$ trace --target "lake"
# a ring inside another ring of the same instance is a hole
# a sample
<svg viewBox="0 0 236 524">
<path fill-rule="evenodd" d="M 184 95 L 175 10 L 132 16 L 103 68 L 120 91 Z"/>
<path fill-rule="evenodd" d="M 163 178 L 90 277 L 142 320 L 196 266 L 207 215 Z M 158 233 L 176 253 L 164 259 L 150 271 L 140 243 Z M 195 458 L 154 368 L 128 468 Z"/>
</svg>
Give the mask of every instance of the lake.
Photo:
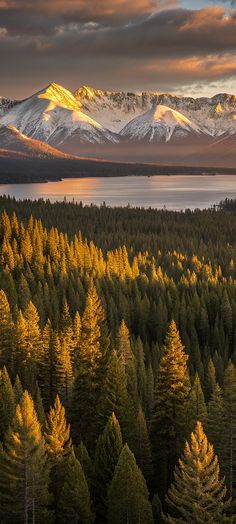
<svg viewBox="0 0 236 524">
<path fill-rule="evenodd" d="M 40 198 L 49 199 L 53 202 L 63 200 L 81 202 L 88 205 L 92 203 L 99 205 L 105 201 L 107 206 L 124 206 L 128 205 L 148 208 L 151 207 L 159 209 L 165 207 L 171 210 L 180 210 L 210 207 L 226 197 L 236 198 L 236 176 L 228 175 L 217 175 L 215 176 L 154 176 L 149 178 L 145 176 L 136 177 L 132 176 L 125 177 L 69 179 L 65 179 L 59 182 L 24 184 L 0 185 L 0 194 L 8 195 L 17 199 L 36 199 Z"/>
</svg>

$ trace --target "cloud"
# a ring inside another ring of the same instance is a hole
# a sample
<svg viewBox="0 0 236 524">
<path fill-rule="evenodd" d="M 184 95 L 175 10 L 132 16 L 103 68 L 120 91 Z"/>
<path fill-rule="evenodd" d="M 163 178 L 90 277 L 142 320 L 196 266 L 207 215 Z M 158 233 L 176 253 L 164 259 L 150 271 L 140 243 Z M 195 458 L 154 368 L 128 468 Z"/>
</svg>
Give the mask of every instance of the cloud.
<svg viewBox="0 0 236 524">
<path fill-rule="evenodd" d="M 83 23 L 96 22 L 102 25 L 110 25 L 115 26 L 124 23 L 128 23 L 146 16 L 146 17 L 161 10 L 170 8 L 177 5 L 178 0 L 135 0 L 134 2 L 129 0 L 114 0 L 110 2 L 107 0 L 55 0 L 51 1 L 45 0 L 0 0 L 0 10 L 1 20 L 8 23 L 10 29 L 15 30 L 18 22 L 18 28 L 23 34 L 24 30 L 23 20 L 25 19 L 25 32 L 38 28 L 40 23 L 42 24 L 42 32 L 44 32 L 44 25 L 51 29 L 51 33 L 58 23 L 67 23 L 72 21 Z"/>
<path fill-rule="evenodd" d="M 199 10 L 181 9 L 174 1 L 175 7 L 171 9 L 163 9 L 166 5 L 174 7 L 172 2 L 149 0 L 118 0 L 110 2 L 104 0 L 72 1 L 64 2 L 57 0 L 53 2 L 20 0 L 14 1 L 0 0 L 0 16 L 2 32 L 0 28 L 1 85 L 6 95 L 20 97 L 23 92 L 25 97 L 31 90 L 38 89 L 54 80 L 74 89 L 83 84 L 91 84 L 101 88 L 114 89 L 161 89 L 170 90 L 174 86 L 220 79 L 232 78 L 236 73 L 236 11 L 214 6 Z"/>
</svg>

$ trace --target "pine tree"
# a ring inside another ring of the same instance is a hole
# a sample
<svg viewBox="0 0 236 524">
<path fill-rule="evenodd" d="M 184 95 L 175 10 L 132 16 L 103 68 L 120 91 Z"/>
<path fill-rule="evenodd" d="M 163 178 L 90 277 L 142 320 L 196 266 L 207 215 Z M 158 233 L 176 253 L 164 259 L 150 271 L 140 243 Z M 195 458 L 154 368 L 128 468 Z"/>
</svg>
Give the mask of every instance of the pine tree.
<svg viewBox="0 0 236 524">
<path fill-rule="evenodd" d="M 17 374 L 14 384 L 13 389 L 14 395 L 15 405 L 19 404 L 23 395 L 23 388 L 19 377 Z"/>
<path fill-rule="evenodd" d="M 134 456 L 126 443 L 120 455 L 108 493 L 108 511 L 107 516 L 108 524 L 125 524 L 123 523 L 135 524 L 139 523 L 146 524 L 153 524 L 152 507 L 148 499 L 148 492 L 145 480 L 141 472 L 136 463 Z"/>
<path fill-rule="evenodd" d="M 92 461 L 89 455 L 86 447 L 83 443 L 82 440 L 78 446 L 74 448 L 76 458 L 77 458 L 81 465 L 90 491 L 94 482 L 95 475 L 94 468 Z"/>
<path fill-rule="evenodd" d="M 13 363 L 15 343 L 14 328 L 12 317 L 8 300 L 6 295 L 4 291 L 0 289 L 0 369 L 5 365 L 12 376 L 14 370 L 13 367 L 14 363 Z"/>
<path fill-rule="evenodd" d="M 127 441 L 129 430 L 129 421 L 128 417 L 129 411 L 129 403 L 126 382 L 125 370 L 115 350 L 113 350 L 110 355 L 106 367 L 106 375 L 103 388 L 102 389 L 99 406 L 99 428 L 102 430 L 106 424 L 109 418 L 112 414 L 114 412 L 119 421 L 123 435 Z"/>
<path fill-rule="evenodd" d="M 64 483 L 59 498 L 57 524 L 92 524 L 94 520 L 94 517 L 91 510 L 91 504 L 88 486 L 80 463 L 75 456 L 73 452 L 66 462 L 64 470 Z"/>
<path fill-rule="evenodd" d="M 49 471 L 43 438 L 32 398 L 27 391 L 24 391 L 21 402 L 17 406 L 15 415 L 6 438 L 6 447 L 4 451 L 1 451 L 0 460 L 1 477 L 0 482 L 0 514 L 2 523 L 23 522 L 36 522 L 44 524 L 50 521 L 50 515 L 48 511 L 49 497 L 48 491 Z"/>
<path fill-rule="evenodd" d="M 124 370 L 125 374 L 125 380 L 127 391 L 128 396 L 127 411 L 128 424 L 126 426 L 126 438 L 129 445 L 132 450 L 135 451 L 135 440 L 137 432 L 135 428 L 137 418 L 139 403 L 138 391 L 137 376 L 135 360 L 131 344 L 129 331 L 123 319 L 118 330 L 117 345 L 117 352 L 120 362 L 120 363 Z"/>
<path fill-rule="evenodd" d="M 60 494 L 63 484 L 63 480 L 67 461 L 72 452 L 72 444 L 70 436 L 70 426 L 67 424 L 65 416 L 65 410 L 60 401 L 59 397 L 57 395 L 54 404 L 50 409 L 45 425 L 45 446 L 51 464 L 50 485 L 50 491 L 52 492 L 54 499 L 54 503 L 53 508 L 55 513 L 55 517 L 57 520 L 59 513 L 59 506 Z"/>
<path fill-rule="evenodd" d="M 23 384 L 27 386 L 33 392 L 39 374 L 39 370 L 43 356 L 43 347 L 41 333 L 39 325 L 39 315 L 36 308 L 32 302 L 30 301 L 23 315 L 21 310 L 18 315 L 16 326 L 17 366 L 16 370 L 22 380 Z"/>
<path fill-rule="evenodd" d="M 158 467 L 158 473 L 161 489 L 165 493 L 168 485 L 172 477 L 172 471 L 183 446 L 187 430 L 186 426 L 187 422 L 188 396 L 190 388 L 187 366 L 187 361 L 188 357 L 185 353 L 181 340 L 174 321 L 172 321 L 169 327 L 160 361 L 155 388 L 155 393 L 153 413 L 151 424 L 151 433 L 154 459 L 156 467 Z"/>
<path fill-rule="evenodd" d="M 78 350 L 77 370 L 74 383 L 73 401 L 74 427 L 75 434 L 80 430 L 80 435 L 88 447 L 93 447 L 99 428 L 97 421 L 98 416 L 97 411 L 97 406 L 100 396 L 105 373 L 105 359 L 107 348 L 107 340 L 104 341 L 102 334 L 102 327 L 104 323 L 105 317 L 104 311 L 93 282 L 91 282 L 87 295 L 84 313 L 82 319 L 82 323 L 80 339 Z"/>
<path fill-rule="evenodd" d="M 95 455 L 95 492 L 97 516 L 98 522 L 104 523 L 106 518 L 108 489 L 111 483 L 113 476 L 122 448 L 122 437 L 119 424 L 114 412 L 107 423 L 103 432 L 99 437 L 97 443 Z"/>
<path fill-rule="evenodd" d="M 211 358 L 210 358 L 208 363 L 207 368 L 205 380 L 205 399 L 207 403 L 208 403 L 211 397 L 216 386 L 216 372 L 214 364 Z"/>
<path fill-rule="evenodd" d="M 224 423 L 224 407 L 222 391 L 219 385 L 217 383 L 210 398 L 208 406 L 208 413 L 206 429 L 207 436 L 210 441 L 213 445 L 215 451 L 218 456 L 221 464 L 221 450 L 222 444 L 224 437 L 224 430 L 225 432 Z"/>
<path fill-rule="evenodd" d="M 223 389 L 223 411 L 224 429 L 221 444 L 221 455 L 223 470 L 224 474 L 225 474 L 230 496 L 231 498 L 236 492 L 236 369 L 232 362 L 230 361 L 225 371 Z"/>
<path fill-rule="evenodd" d="M 225 502 L 226 490 L 224 479 L 220 479 L 220 471 L 217 457 L 214 453 L 214 448 L 208 441 L 203 429 L 201 422 L 198 421 L 195 431 L 191 434 L 191 438 L 190 442 L 186 442 L 183 455 L 175 469 L 174 477 L 174 481 L 169 489 L 166 499 L 167 504 L 170 514 L 164 517 L 164 521 L 169 524 L 186 523 L 194 523 L 199 524 L 205 522 L 209 524 L 219 524 L 229 521 L 226 517 L 226 513 L 229 503 Z"/>
<path fill-rule="evenodd" d="M 153 472 L 153 468 L 151 446 L 147 426 L 145 416 L 142 409 L 141 405 L 139 405 L 135 426 L 134 451 L 135 456 L 137 463 L 143 474 L 147 482 L 152 478 Z"/>
<path fill-rule="evenodd" d="M 205 427 L 207 419 L 207 410 L 205 402 L 204 394 L 201 386 L 201 382 L 198 373 L 196 373 L 194 381 L 189 397 L 189 413 L 188 417 L 189 423 L 189 434 L 193 431 L 196 425 L 197 420 L 201 421 Z"/>
<path fill-rule="evenodd" d="M 7 430 L 8 429 L 14 415 L 15 409 L 15 400 L 14 393 L 11 381 L 8 374 L 7 369 L 4 367 L 0 372 L 0 439 L 2 442 L 5 438 Z"/>
</svg>

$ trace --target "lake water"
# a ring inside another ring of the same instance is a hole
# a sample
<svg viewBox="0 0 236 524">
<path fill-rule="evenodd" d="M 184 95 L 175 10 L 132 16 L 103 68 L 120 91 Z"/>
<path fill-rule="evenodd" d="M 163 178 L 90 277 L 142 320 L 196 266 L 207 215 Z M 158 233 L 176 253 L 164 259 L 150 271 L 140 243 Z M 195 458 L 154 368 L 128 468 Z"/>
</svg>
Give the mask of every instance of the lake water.
<svg viewBox="0 0 236 524">
<path fill-rule="evenodd" d="M 180 210 L 210 207 L 226 197 L 236 198 L 236 176 L 228 175 L 218 175 L 214 176 L 155 176 L 149 178 L 145 176 L 136 177 L 132 176 L 126 177 L 100 178 L 66 179 L 59 182 L 24 184 L 0 185 L 0 194 L 5 194 L 20 199 L 36 199 L 40 198 L 49 199 L 53 202 L 62 200 L 83 202 L 83 204 L 100 204 L 105 201 L 108 206 L 124 206 L 128 205 L 148 208 L 149 207 L 160 209 L 164 207 L 171 210 Z"/>
</svg>

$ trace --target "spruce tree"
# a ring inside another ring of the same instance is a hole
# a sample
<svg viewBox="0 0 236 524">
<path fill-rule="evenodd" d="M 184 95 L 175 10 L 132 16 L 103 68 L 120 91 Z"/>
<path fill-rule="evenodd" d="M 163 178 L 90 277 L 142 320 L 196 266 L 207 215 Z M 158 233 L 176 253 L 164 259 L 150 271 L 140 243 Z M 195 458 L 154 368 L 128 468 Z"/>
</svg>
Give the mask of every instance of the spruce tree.
<svg viewBox="0 0 236 524">
<path fill-rule="evenodd" d="M 15 409 L 15 400 L 13 387 L 6 368 L 4 367 L 0 372 L 0 440 L 3 441 L 6 435 L 7 429 L 8 429 L 14 415 Z"/>
<path fill-rule="evenodd" d="M 104 341 L 103 332 L 103 327 L 105 319 L 104 311 L 93 282 L 91 282 L 86 299 L 85 309 L 83 314 L 81 332 L 78 350 L 77 370 L 74 383 L 73 402 L 74 431 L 77 435 L 80 430 L 80 435 L 88 447 L 93 447 L 99 430 L 98 420 L 97 405 L 100 398 L 105 372 L 105 360 L 107 348 L 107 340 Z"/>
<path fill-rule="evenodd" d="M 221 464 L 221 449 L 224 438 L 224 430 L 225 432 L 224 423 L 224 417 L 225 415 L 223 398 L 222 391 L 219 385 L 217 383 L 210 398 L 208 406 L 208 413 L 206 429 L 207 436 L 210 441 L 213 445 L 215 451 L 218 456 Z"/>
<path fill-rule="evenodd" d="M 10 309 L 9 303 L 6 295 L 4 291 L 0 289 L 0 368 L 6 366 L 8 370 L 12 377 L 14 370 L 14 357 L 15 341 L 14 326 Z"/>
<path fill-rule="evenodd" d="M 97 516 L 97 520 L 103 524 L 106 518 L 108 489 L 111 483 L 116 465 L 123 447 L 122 442 L 122 438 L 119 423 L 114 413 L 113 413 L 107 423 L 103 432 L 99 437 L 97 443 L 95 455 L 95 460 L 94 464 L 95 468 L 95 499 Z"/>
<path fill-rule="evenodd" d="M 137 463 L 143 474 L 147 482 L 152 478 L 153 472 L 153 468 L 151 447 L 147 425 L 144 413 L 140 404 L 139 406 L 135 425 L 134 448 L 134 452 Z"/>
<path fill-rule="evenodd" d="M 234 496 L 236 492 L 236 369 L 233 363 L 230 361 L 225 371 L 223 389 L 223 411 L 224 429 L 221 444 L 221 456 L 223 469 L 229 490 L 230 497 Z"/>
<path fill-rule="evenodd" d="M 213 445 L 209 443 L 203 429 L 201 422 L 198 421 L 195 431 L 191 435 L 190 442 L 186 442 L 183 455 L 175 469 L 174 476 L 174 480 L 169 489 L 166 501 L 168 508 L 168 515 L 164 517 L 164 521 L 169 524 L 175 524 L 179 523 L 184 524 L 197 523 L 220 524 L 228 521 L 226 515 L 226 511 L 229 506 L 229 502 L 225 502 L 226 490 L 224 479 L 220 479 L 220 470 L 217 456 L 215 455 Z"/>
<path fill-rule="evenodd" d="M 55 513 L 55 517 L 57 520 L 59 513 L 59 509 L 58 505 L 60 498 L 60 494 L 63 484 L 64 472 L 67 461 L 72 451 L 72 444 L 70 436 L 70 427 L 67 423 L 65 416 L 65 410 L 60 401 L 59 397 L 57 396 L 53 405 L 50 409 L 45 425 L 45 431 L 44 435 L 45 439 L 45 445 L 51 466 L 50 481 L 50 490 L 53 495 L 54 501 L 53 508 Z"/>
<path fill-rule="evenodd" d="M 19 376 L 17 375 L 15 380 L 13 388 L 15 404 L 16 405 L 20 403 L 23 393 L 23 389 Z"/>
<path fill-rule="evenodd" d="M 129 430 L 129 426 L 130 422 L 128 417 L 129 413 L 129 402 L 126 383 L 126 377 L 124 368 L 115 350 L 113 350 L 110 355 L 106 367 L 106 374 L 103 388 L 102 388 L 99 406 L 99 427 L 102 431 L 112 413 L 114 412 L 119 421 L 123 435 L 127 441 Z"/>
<path fill-rule="evenodd" d="M 44 524 L 50 521 L 50 514 L 48 510 L 49 500 L 48 486 L 49 478 L 49 468 L 45 448 L 44 441 L 32 398 L 26 390 L 16 408 L 16 412 L 6 438 L 5 450 L 1 451 L 0 458 L 1 479 L 0 480 L 0 510 L 1 520 L 2 524 L 16 522 L 36 522 Z"/>
<path fill-rule="evenodd" d="M 126 435 L 127 441 L 131 449 L 135 451 L 136 423 L 138 411 L 139 402 L 138 391 L 137 376 L 135 360 L 131 344 L 130 335 L 128 328 L 123 319 L 118 330 L 117 347 L 117 353 L 122 367 L 125 373 L 125 380 L 127 391 L 128 396 L 127 413 L 129 422 L 126 426 Z"/>
<path fill-rule="evenodd" d="M 125 524 L 123 523 L 135 524 L 139 523 L 146 524 L 153 524 L 152 506 L 148 499 L 148 492 L 145 480 L 141 472 L 136 463 L 134 456 L 126 443 L 120 455 L 108 493 L 108 509 L 107 518 L 108 524 Z"/>
<path fill-rule="evenodd" d="M 90 492 L 94 482 L 95 475 L 93 463 L 89 455 L 86 447 L 82 441 L 81 441 L 79 445 L 75 447 L 74 448 L 75 455 L 76 457 L 80 463 L 84 473 Z"/>
<path fill-rule="evenodd" d="M 186 436 L 187 428 L 188 397 L 190 388 L 187 366 L 187 361 L 188 357 L 185 352 L 175 322 L 172 321 L 169 327 L 161 357 L 155 386 L 153 414 L 151 424 L 151 433 L 154 461 L 158 472 L 159 482 L 161 487 L 160 490 L 165 493 L 168 485 L 172 477 L 172 472 L 181 451 L 183 447 Z"/>
<path fill-rule="evenodd" d="M 94 520 L 94 516 L 91 510 L 91 504 L 89 491 L 85 476 L 80 463 L 72 452 L 65 463 L 63 479 L 63 486 L 58 496 L 59 499 L 58 504 L 58 513 L 57 520 L 58 524 L 92 524 Z"/>
<path fill-rule="evenodd" d="M 198 373 L 196 373 L 193 385 L 190 392 L 189 399 L 189 412 L 188 416 L 189 424 L 189 433 L 191 433 L 194 429 L 198 420 L 202 422 L 204 426 L 207 420 L 207 408 L 205 402 L 204 394 L 201 386 L 201 382 Z"/>
</svg>

